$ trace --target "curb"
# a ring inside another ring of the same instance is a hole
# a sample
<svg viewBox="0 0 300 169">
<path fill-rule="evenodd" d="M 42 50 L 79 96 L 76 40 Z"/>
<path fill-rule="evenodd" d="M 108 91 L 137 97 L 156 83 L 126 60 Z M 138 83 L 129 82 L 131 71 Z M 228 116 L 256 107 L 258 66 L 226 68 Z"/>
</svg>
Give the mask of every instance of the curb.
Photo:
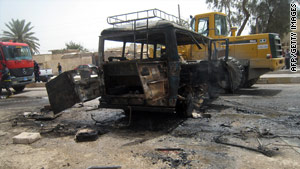
<svg viewBox="0 0 300 169">
<path fill-rule="evenodd" d="M 26 88 L 30 88 L 41 87 L 45 87 L 45 83 L 44 82 L 42 83 L 33 83 L 26 85 Z"/>
<path fill-rule="evenodd" d="M 257 84 L 283 84 L 296 83 L 300 83 L 300 77 L 261 77 L 257 82 Z"/>
</svg>

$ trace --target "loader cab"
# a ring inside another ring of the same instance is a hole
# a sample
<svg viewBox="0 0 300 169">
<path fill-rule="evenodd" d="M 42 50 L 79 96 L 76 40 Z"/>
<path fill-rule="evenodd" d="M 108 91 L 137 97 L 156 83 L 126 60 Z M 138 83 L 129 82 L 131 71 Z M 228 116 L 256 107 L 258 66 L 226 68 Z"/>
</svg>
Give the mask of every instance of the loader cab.
<svg viewBox="0 0 300 169">
<path fill-rule="evenodd" d="M 229 32 L 229 28 L 227 20 L 227 16 L 225 14 L 218 12 L 213 12 L 209 13 L 201 14 L 195 16 L 194 21 L 196 23 L 192 23 L 191 26 L 193 30 L 199 33 L 204 36 L 207 36 L 213 38 L 223 38 L 228 36 Z"/>
</svg>

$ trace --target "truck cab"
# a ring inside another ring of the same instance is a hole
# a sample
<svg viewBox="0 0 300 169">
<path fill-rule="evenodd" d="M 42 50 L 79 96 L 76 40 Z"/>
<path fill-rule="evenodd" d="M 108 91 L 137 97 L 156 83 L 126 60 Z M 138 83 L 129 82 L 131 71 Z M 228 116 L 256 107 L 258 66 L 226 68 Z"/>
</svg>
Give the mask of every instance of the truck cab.
<svg viewBox="0 0 300 169">
<path fill-rule="evenodd" d="M 6 65 L 10 71 L 11 76 L 12 80 L 12 86 L 15 91 L 19 92 L 23 90 L 27 84 L 32 83 L 34 78 L 33 72 L 34 68 L 33 69 L 34 65 L 32 58 L 32 57 L 29 46 L 28 45 L 24 43 L 6 42 L 0 42 L 0 63 L 2 63 Z M 0 64 L 0 70 L 3 70 L 2 69 L 2 64 Z M 1 75 L 1 71 L 0 72 Z"/>
</svg>

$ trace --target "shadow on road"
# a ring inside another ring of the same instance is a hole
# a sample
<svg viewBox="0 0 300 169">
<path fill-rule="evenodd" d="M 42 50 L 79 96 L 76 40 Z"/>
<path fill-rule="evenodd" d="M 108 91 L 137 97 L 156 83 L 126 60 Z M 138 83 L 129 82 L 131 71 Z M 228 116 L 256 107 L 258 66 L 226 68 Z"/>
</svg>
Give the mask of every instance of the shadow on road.
<svg viewBox="0 0 300 169">
<path fill-rule="evenodd" d="M 258 96 L 274 96 L 280 93 L 283 90 L 267 89 L 251 88 L 249 89 L 241 89 L 237 91 L 233 94 L 231 95 L 243 95 Z"/>
<path fill-rule="evenodd" d="M 149 112 L 134 112 L 132 115 L 131 123 L 129 127 L 129 129 L 140 131 L 150 130 L 151 131 L 163 131 L 168 132 L 173 129 L 175 128 L 184 121 L 187 119 L 181 118 L 177 115 L 178 114 L 173 113 Z"/>
<path fill-rule="evenodd" d="M 43 135 L 47 137 L 58 137 L 70 135 L 74 135 L 79 129 L 84 128 L 91 128 L 98 131 L 99 135 L 110 133 L 114 135 L 114 137 L 129 138 L 135 139 L 140 137 L 150 139 L 157 137 L 163 134 L 171 132 L 187 119 L 180 117 L 174 113 L 132 112 L 131 118 L 120 111 L 113 110 L 109 109 L 105 109 L 92 111 L 83 111 L 80 107 L 77 111 L 76 108 L 72 108 L 72 110 L 64 112 L 60 117 L 51 121 L 35 121 L 35 123 L 39 123 L 43 124 L 43 128 L 38 127 Z M 34 126 L 34 125 L 31 121 L 31 125 Z"/>
</svg>

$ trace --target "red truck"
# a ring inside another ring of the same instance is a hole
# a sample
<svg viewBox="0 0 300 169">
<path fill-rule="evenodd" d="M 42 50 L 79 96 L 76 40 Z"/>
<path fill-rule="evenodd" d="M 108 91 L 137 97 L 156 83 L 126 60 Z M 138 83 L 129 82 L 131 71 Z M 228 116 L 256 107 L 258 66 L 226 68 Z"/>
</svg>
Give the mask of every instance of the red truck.
<svg viewBox="0 0 300 169">
<path fill-rule="evenodd" d="M 15 91 L 19 92 L 24 90 L 26 84 L 32 83 L 34 78 L 34 63 L 32 59 L 32 57 L 29 46 L 28 45 L 24 43 L 6 42 L 0 42 L 0 63 L 4 63 L 8 68 L 10 71 L 11 76 L 12 80 L 12 87 Z M 2 70 L 2 64 L 0 64 L 0 76 L 1 78 Z"/>
</svg>

